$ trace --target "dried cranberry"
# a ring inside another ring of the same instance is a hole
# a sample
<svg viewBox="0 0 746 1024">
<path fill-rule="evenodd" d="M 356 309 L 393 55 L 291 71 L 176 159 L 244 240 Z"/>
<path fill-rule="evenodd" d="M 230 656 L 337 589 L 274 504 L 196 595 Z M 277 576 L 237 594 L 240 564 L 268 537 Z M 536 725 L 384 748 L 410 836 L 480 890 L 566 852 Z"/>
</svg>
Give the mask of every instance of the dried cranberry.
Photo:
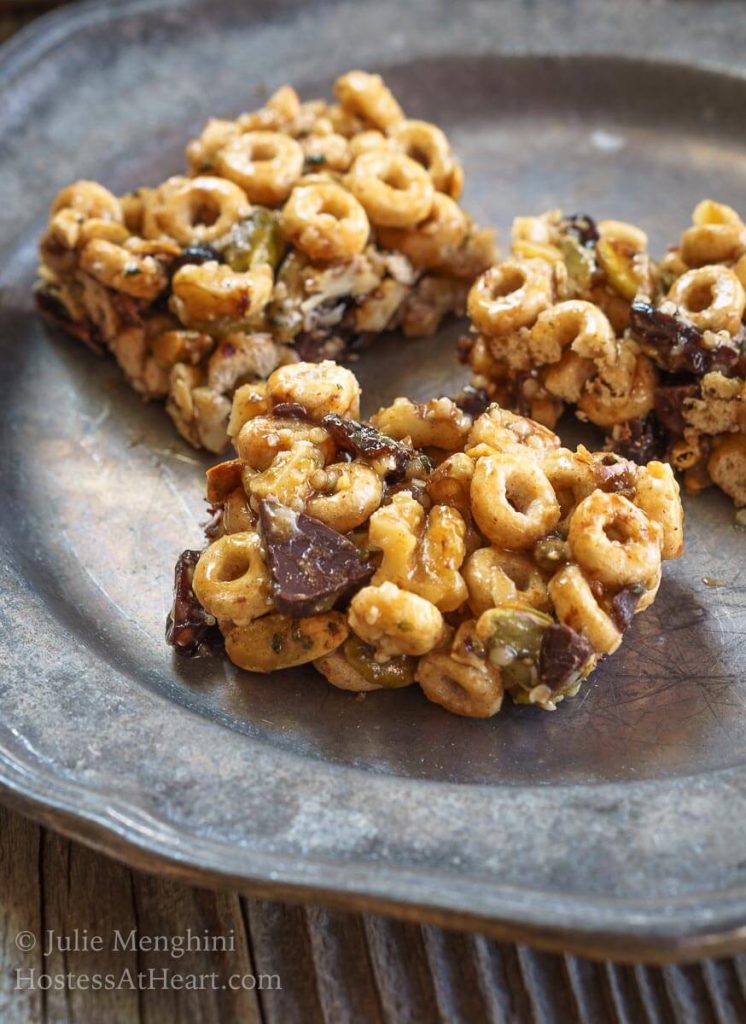
<svg viewBox="0 0 746 1024">
<path fill-rule="evenodd" d="M 167 618 L 166 631 L 166 642 L 174 647 L 176 653 L 186 657 L 200 657 L 213 654 L 223 646 L 223 639 L 214 619 L 207 614 L 197 599 L 191 587 L 195 568 L 200 556 L 200 551 L 186 550 L 181 555 L 176 564 L 173 606 Z"/>
<path fill-rule="evenodd" d="M 338 602 L 368 582 L 375 570 L 346 537 L 312 517 L 288 508 L 275 501 L 263 500 L 260 506 L 260 517 L 275 606 L 282 613 L 299 619 L 330 610 Z"/>
<path fill-rule="evenodd" d="M 555 622 L 544 631 L 539 656 L 539 677 L 541 682 L 549 687 L 553 692 L 562 688 L 589 660 L 594 652 L 591 644 L 580 634 L 565 624 Z"/>
</svg>

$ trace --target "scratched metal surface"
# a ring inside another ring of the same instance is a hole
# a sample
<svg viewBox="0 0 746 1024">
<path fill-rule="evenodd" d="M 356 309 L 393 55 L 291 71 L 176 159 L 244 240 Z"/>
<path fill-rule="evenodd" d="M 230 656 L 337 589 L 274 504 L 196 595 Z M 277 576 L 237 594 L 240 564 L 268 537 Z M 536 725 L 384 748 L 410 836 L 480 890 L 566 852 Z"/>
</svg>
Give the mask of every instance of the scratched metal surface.
<svg viewBox="0 0 746 1024">
<path fill-rule="evenodd" d="M 512 707 L 486 724 L 451 718 L 413 690 L 356 701 L 303 670 L 268 679 L 244 676 L 222 661 L 175 664 L 161 641 L 175 555 L 200 542 L 202 459 L 178 441 L 160 407 L 143 407 L 110 365 L 41 328 L 30 307 L 35 245 L 50 195 L 69 178 L 90 175 L 120 190 L 179 170 L 183 142 L 210 113 L 235 113 L 289 77 L 311 96 L 351 64 L 383 69 L 411 114 L 442 122 L 465 161 L 468 205 L 480 219 L 506 229 L 513 214 L 558 205 L 643 222 L 657 250 L 674 238 L 703 193 L 746 208 L 743 29 L 736 4 L 708 4 L 706 21 L 692 5 L 598 4 L 543 4 L 469 3 L 455 21 L 433 0 L 396 5 L 257 3 L 142 0 L 79 7 L 13 43 L 0 61 L 1 315 L 2 555 L 0 781 L 46 820 L 129 857 L 170 862 L 181 874 L 246 881 L 288 896 L 320 891 L 338 903 L 384 907 L 572 947 L 637 955 L 686 954 L 740 943 L 746 918 L 746 727 L 744 545 L 726 500 L 714 493 L 687 504 L 687 557 L 668 569 L 658 599 L 582 694 L 552 715 Z M 421 397 L 452 391 L 462 378 L 452 359 L 453 328 L 432 341 L 385 340 L 356 364 L 370 408 L 400 392 Z M 386 13 L 396 11 L 397 32 L 385 32 Z M 567 437 L 591 440 L 570 424 Z"/>
</svg>

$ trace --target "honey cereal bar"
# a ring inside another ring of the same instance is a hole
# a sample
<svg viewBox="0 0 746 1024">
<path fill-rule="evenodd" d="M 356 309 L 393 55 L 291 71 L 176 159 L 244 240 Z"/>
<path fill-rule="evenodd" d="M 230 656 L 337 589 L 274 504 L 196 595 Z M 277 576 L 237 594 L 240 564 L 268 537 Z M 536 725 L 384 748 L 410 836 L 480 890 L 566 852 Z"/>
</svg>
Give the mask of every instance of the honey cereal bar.
<svg viewBox="0 0 746 1024">
<path fill-rule="evenodd" d="M 471 414 L 472 393 L 458 403 L 446 397 L 418 403 L 400 397 L 366 421 L 360 419 L 360 387 L 351 370 L 327 362 L 286 364 L 273 371 L 259 395 L 249 383 L 236 391 L 229 428 L 237 454 L 207 472 L 207 498 L 213 514 L 204 551 L 185 551 L 177 564 L 175 600 L 166 635 L 179 654 L 204 655 L 223 640 L 228 657 L 243 670 L 265 673 L 311 662 L 334 686 L 357 693 L 419 684 L 427 698 L 458 715 L 483 718 L 499 712 L 506 691 L 516 701 L 552 711 L 563 698 L 574 695 L 601 659 L 617 650 L 634 616 L 653 602 L 660 583 L 662 561 L 679 557 L 683 550 L 683 517 L 678 485 L 669 465 L 656 461 L 641 466 L 614 453 L 564 449 L 551 429 L 492 403 L 482 414 Z"/>
<path fill-rule="evenodd" d="M 695 491 L 714 482 L 740 505 L 746 504 L 746 363 L 743 320 L 746 303 L 746 227 L 733 209 L 707 200 L 698 205 L 679 245 L 657 263 L 648 254 L 646 234 L 636 226 L 616 221 L 595 222 L 586 215 L 565 216 L 559 211 L 514 220 L 511 257 L 486 271 L 471 289 L 467 305 L 473 333 L 460 342 L 460 356 L 474 371 L 473 387 L 488 398 L 553 427 L 566 407 L 607 431 L 609 448 L 642 463 L 661 457 L 683 471 L 687 489 Z"/>
<path fill-rule="evenodd" d="M 234 390 L 245 383 L 261 384 L 277 367 L 295 360 L 338 357 L 353 340 L 397 327 L 407 336 L 434 333 L 444 315 L 463 312 L 469 284 L 495 260 L 493 232 L 477 227 L 458 203 L 464 176 L 444 132 L 434 124 L 407 118 L 380 76 L 352 70 L 335 81 L 335 101 L 301 101 L 293 88 L 284 85 L 258 110 L 231 120 L 211 119 L 200 136 L 187 145 L 187 173 L 119 197 L 93 181 L 78 181 L 57 194 L 41 243 L 37 300 L 43 313 L 95 350 L 112 352 L 133 387 L 146 398 L 164 399 L 178 430 L 192 445 L 220 453 L 228 446 L 227 426 Z"/>
</svg>

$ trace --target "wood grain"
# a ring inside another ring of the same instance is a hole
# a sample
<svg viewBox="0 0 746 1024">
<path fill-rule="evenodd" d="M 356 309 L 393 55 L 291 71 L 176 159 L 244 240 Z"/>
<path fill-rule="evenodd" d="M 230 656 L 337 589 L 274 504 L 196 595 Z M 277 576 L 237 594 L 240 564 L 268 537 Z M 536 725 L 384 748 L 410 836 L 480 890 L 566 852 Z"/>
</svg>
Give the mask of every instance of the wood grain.
<svg viewBox="0 0 746 1024">
<path fill-rule="evenodd" d="M 661 968 L 606 964 L 547 954 L 469 934 L 365 915 L 260 900 L 246 894 L 194 888 L 130 869 L 0 808 L 0 1021 L 4 1024 L 206 1024 L 217 1022 L 256 1024 L 742 1024 L 746 1019 L 746 957 Z M 221 936 L 226 949 L 190 950 L 182 956 L 127 945 L 132 932 L 144 943 Z M 16 971 L 72 976 L 72 982 L 46 991 L 16 988 Z M 215 986 L 192 991 L 150 981 L 166 970 L 184 977 L 216 976 Z M 74 980 L 98 974 L 120 979 L 128 971 L 135 983 L 103 991 L 82 991 Z M 37 938 L 36 948 L 24 953 L 16 944 L 17 935 L 29 932 Z M 86 937 L 102 936 L 105 948 L 94 952 L 79 948 Z M 247 978 L 264 988 L 232 988 L 231 978 Z M 46 934 L 52 931 L 60 944 L 46 956 Z"/>
</svg>

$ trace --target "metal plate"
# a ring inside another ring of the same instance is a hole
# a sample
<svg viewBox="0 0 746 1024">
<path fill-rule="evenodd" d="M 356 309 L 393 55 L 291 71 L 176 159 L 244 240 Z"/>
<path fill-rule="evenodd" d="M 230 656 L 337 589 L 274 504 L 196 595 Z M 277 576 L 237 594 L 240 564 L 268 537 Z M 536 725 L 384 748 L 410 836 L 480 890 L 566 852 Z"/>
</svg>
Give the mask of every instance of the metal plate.
<svg viewBox="0 0 746 1024">
<path fill-rule="evenodd" d="M 667 570 L 659 598 L 581 695 L 552 715 L 511 707 L 489 723 L 452 718 L 414 691 L 372 694 L 362 702 L 329 687 L 314 671 L 250 678 L 221 660 L 175 664 L 161 640 L 175 557 L 182 547 L 199 545 L 204 461 L 179 442 L 161 408 L 143 406 L 111 366 L 40 326 L 31 308 L 35 244 L 53 191 L 73 177 L 94 177 L 117 189 L 156 181 L 180 168 L 182 145 L 210 113 L 235 114 L 287 79 L 315 96 L 349 65 L 382 70 L 410 113 L 442 123 L 466 164 L 468 205 L 478 218 L 506 229 L 513 214 L 560 206 L 643 223 L 657 252 L 677 237 L 694 203 L 707 194 L 746 209 L 744 30 L 738 10 L 729 4 L 469 3 L 452 10 L 431 0 L 369 4 L 140 1 L 80 6 L 50 17 L 7 46 L 0 61 L 2 449 L 3 454 L 0 780 L 13 797 L 54 825 L 145 865 L 166 860 L 183 875 L 253 884 L 260 889 L 426 916 L 600 954 L 688 955 L 733 947 L 746 937 L 746 613 L 743 578 L 744 535 L 735 531 L 729 502 L 715 492 L 687 504 L 687 556 Z M 355 363 L 370 409 L 399 393 L 423 397 L 453 391 L 463 376 L 451 356 L 455 327 L 433 340 L 384 339 Z M 566 437 L 595 440 L 573 423 Z"/>
</svg>

